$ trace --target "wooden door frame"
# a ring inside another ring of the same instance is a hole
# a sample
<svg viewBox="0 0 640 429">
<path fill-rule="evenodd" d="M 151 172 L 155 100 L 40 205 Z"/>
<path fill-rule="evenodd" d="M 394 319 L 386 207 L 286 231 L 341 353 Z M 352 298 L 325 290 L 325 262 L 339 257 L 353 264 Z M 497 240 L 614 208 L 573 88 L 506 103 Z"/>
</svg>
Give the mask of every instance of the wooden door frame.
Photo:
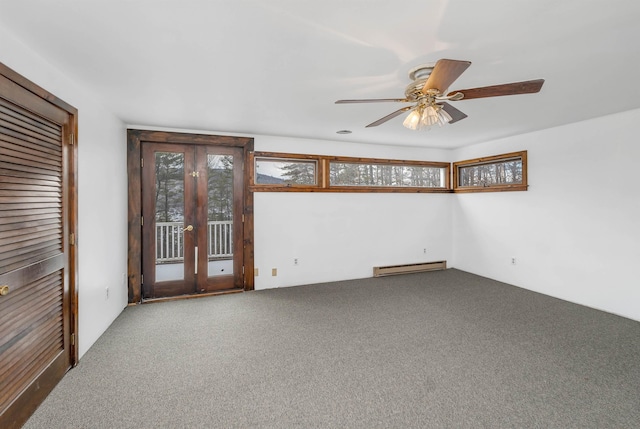
<svg viewBox="0 0 640 429">
<path fill-rule="evenodd" d="M 141 218 L 142 214 L 141 175 L 141 146 L 141 142 L 199 145 L 210 145 L 239 147 L 243 149 L 244 179 L 244 231 L 243 235 L 244 249 L 243 253 L 244 267 L 244 291 L 254 290 L 254 256 L 253 233 L 253 194 L 249 189 L 250 185 L 249 174 L 250 169 L 248 164 L 254 145 L 254 138 L 240 137 L 144 130 L 128 129 L 127 134 L 128 204 L 128 301 L 131 306 L 142 302 L 142 237 Z"/>
<path fill-rule="evenodd" d="M 69 329 L 64 341 L 64 348 L 69 352 L 69 362 L 72 367 L 77 365 L 79 360 L 78 343 L 78 251 L 77 247 L 78 237 L 78 110 L 74 107 L 0 62 L 0 74 L 17 86 L 8 88 L 4 98 L 17 105 L 14 99 L 23 90 L 55 106 L 68 114 L 68 122 L 63 127 L 62 145 L 63 187 L 67 192 L 63 201 L 63 251 L 65 255 L 64 274 L 68 287 L 63 289 L 64 297 L 62 302 L 69 302 L 63 309 L 63 318 L 69 318 Z M 39 381 L 27 387 L 1 417 L 20 427 L 37 408 L 60 380 L 53 374 L 58 371 L 51 366 L 42 373 Z"/>
</svg>

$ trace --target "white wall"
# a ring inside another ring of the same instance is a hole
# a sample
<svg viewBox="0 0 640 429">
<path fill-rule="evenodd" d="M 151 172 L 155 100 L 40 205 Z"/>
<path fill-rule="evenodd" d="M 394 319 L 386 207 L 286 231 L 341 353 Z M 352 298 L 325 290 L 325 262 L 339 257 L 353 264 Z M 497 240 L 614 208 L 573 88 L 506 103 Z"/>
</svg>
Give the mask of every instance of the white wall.
<svg viewBox="0 0 640 429">
<path fill-rule="evenodd" d="M 126 130 L 123 123 L 104 108 L 90 90 L 80 87 L 5 30 L 0 27 L 0 61 L 25 77 L 78 109 L 79 115 L 78 155 L 79 171 L 78 187 L 79 201 L 78 253 L 79 257 L 79 353 L 81 357 L 119 314 L 127 304 L 127 289 L 122 276 L 126 271 L 127 243 L 127 186 L 126 163 Z M 111 289 L 107 300 L 105 290 L 107 286 Z"/>
<path fill-rule="evenodd" d="M 375 266 L 451 259 L 451 200 L 449 194 L 392 194 L 255 192 L 254 197 L 255 229 L 255 267 L 259 269 L 259 274 L 255 279 L 255 288 L 259 289 L 370 277 Z M 324 141 L 258 136 L 255 140 L 255 150 L 265 151 L 415 160 L 447 161 L 448 151 Z M 277 268 L 277 276 L 272 276 L 272 268 Z M 294 258 L 299 260 L 298 266 L 294 265 Z"/>
<path fill-rule="evenodd" d="M 456 150 L 453 158 L 460 160 L 528 149 L 528 179 L 530 186 L 528 192 L 453 194 L 453 265 L 457 268 L 560 298 L 634 319 L 640 320 L 640 282 L 637 277 L 640 256 L 640 189 L 638 185 L 638 162 L 640 158 L 637 125 L 640 121 L 640 109 L 606 117 Z M 511 265 L 511 257 L 516 257 L 516 265 Z"/>
<path fill-rule="evenodd" d="M 254 284 L 257 289 L 371 277 L 372 267 L 376 266 L 451 259 L 451 202 L 449 194 L 377 194 L 283 193 L 256 193 L 254 202 L 255 212 L 255 266 L 261 271 Z M 277 268 L 279 274 L 275 277 L 271 276 L 272 268 Z M 293 262 L 294 258 L 300 259 L 296 267 Z"/>
</svg>

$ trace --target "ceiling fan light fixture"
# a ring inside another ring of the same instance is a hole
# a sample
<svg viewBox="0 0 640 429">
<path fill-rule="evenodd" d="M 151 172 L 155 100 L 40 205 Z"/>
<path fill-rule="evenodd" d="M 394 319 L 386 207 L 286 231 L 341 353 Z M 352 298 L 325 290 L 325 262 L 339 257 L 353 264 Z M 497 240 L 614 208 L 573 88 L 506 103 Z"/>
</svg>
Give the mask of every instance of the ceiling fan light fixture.
<svg viewBox="0 0 640 429">
<path fill-rule="evenodd" d="M 431 126 L 436 125 L 441 126 L 451 121 L 452 117 L 440 106 L 435 104 L 431 104 L 424 107 L 420 105 L 413 109 L 405 119 L 403 125 L 407 128 L 414 130 L 430 129 Z"/>
<path fill-rule="evenodd" d="M 409 129 L 413 130 L 417 130 L 421 128 L 421 122 L 422 114 L 420 105 L 412 110 L 403 122 L 403 126 Z"/>
<path fill-rule="evenodd" d="M 450 122 L 453 119 L 451 115 L 442 108 L 442 106 L 437 106 L 438 121 L 438 125 L 441 126 L 445 124 Z"/>
<path fill-rule="evenodd" d="M 428 105 L 424 110 L 421 119 L 421 126 L 429 128 L 433 125 L 437 124 L 442 125 L 438 123 L 440 119 L 438 113 L 436 109 L 433 105 Z"/>
</svg>

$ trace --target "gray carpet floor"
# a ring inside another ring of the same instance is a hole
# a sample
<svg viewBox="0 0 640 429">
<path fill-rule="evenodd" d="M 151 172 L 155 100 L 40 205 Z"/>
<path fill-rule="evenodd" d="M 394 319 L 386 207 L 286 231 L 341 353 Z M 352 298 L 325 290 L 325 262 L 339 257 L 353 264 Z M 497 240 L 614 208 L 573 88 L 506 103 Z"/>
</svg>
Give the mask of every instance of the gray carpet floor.
<svg viewBox="0 0 640 429">
<path fill-rule="evenodd" d="M 285 288 L 128 307 L 67 375 L 27 423 L 24 428 L 500 428 L 640 428 L 640 323 L 452 269 L 444 271 Z"/>
</svg>

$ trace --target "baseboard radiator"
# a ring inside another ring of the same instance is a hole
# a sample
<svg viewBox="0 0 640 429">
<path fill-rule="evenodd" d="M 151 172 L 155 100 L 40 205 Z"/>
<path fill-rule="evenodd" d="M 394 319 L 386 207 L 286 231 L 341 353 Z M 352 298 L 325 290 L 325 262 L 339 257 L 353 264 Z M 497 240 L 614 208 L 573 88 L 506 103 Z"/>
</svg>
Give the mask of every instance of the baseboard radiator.
<svg viewBox="0 0 640 429">
<path fill-rule="evenodd" d="M 373 277 L 379 277 L 393 275 L 412 273 L 429 271 L 442 270 L 446 270 L 446 261 L 436 261 L 432 262 L 387 266 L 373 267 Z"/>
</svg>

